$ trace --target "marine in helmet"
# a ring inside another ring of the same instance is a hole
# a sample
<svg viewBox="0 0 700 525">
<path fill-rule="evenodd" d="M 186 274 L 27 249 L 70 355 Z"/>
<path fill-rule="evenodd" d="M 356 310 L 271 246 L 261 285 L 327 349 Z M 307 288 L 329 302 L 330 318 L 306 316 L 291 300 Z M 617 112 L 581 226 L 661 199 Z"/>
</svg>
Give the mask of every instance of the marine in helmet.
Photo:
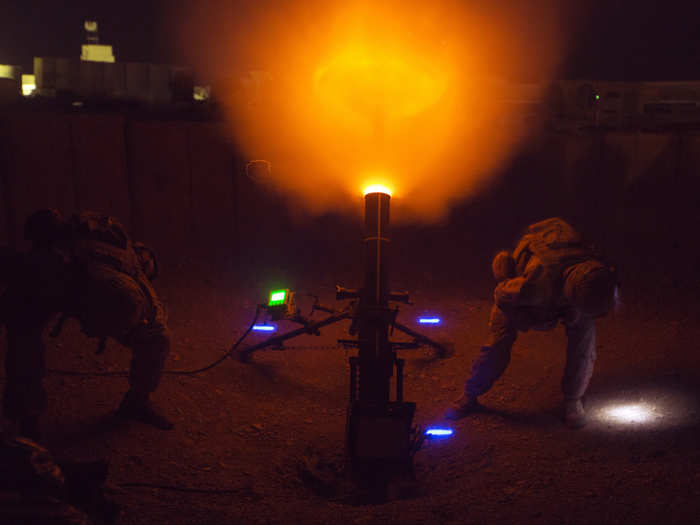
<svg viewBox="0 0 700 525">
<path fill-rule="evenodd" d="M 105 496 L 103 489 L 108 475 L 108 463 L 103 460 L 84 462 L 63 462 L 59 464 L 47 449 L 30 439 L 6 434 L 0 429 L 0 484 L 0 523 L 26 524 L 43 523 L 79 525 L 116 523 L 120 510 L 119 505 Z"/>
<path fill-rule="evenodd" d="M 150 401 L 150 396 L 158 387 L 170 345 L 166 312 L 151 283 L 157 272 L 156 258 L 146 246 L 133 243 L 123 226 L 112 217 L 92 212 L 83 212 L 66 219 L 56 210 L 40 210 L 29 217 L 25 224 L 25 238 L 33 243 L 30 250 L 16 256 L 7 290 L 0 299 L 0 310 L 7 329 L 6 380 L 3 402 L 5 416 L 19 423 L 20 434 L 35 438 L 39 436 L 39 419 L 46 406 L 46 394 L 42 384 L 45 373 L 44 346 L 41 335 L 56 314 L 77 319 L 86 335 L 104 340 L 110 337 L 131 349 L 133 354 L 129 379 L 130 387 L 117 412 L 119 417 L 136 420 L 164 429 L 172 429 L 172 423 L 156 411 Z"/>
<path fill-rule="evenodd" d="M 564 419 L 568 426 L 575 428 L 585 425 L 586 419 L 582 399 L 592 375 L 596 356 L 596 334 L 595 319 L 604 315 L 615 305 L 618 292 L 618 281 L 615 269 L 603 261 L 593 248 L 584 243 L 576 230 L 560 218 L 551 218 L 530 225 L 512 253 L 504 251 L 498 253 L 492 263 L 492 270 L 497 283 L 489 323 L 490 336 L 473 365 L 463 394 L 445 414 L 448 419 L 459 419 L 478 409 L 478 397 L 487 392 L 505 371 L 509 363 L 511 350 L 519 331 L 536 330 L 551 330 L 560 322 L 564 324 L 567 336 L 566 364 L 562 380 L 564 399 Z"/>
</svg>

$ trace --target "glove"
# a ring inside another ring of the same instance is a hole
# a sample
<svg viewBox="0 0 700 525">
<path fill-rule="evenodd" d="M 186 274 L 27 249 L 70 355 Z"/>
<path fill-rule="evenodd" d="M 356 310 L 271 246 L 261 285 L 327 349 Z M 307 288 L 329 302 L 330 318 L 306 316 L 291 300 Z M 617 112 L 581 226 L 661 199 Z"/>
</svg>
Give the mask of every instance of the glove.
<svg viewBox="0 0 700 525">
<path fill-rule="evenodd" d="M 151 282 L 155 280 L 159 272 L 157 260 L 154 251 L 142 243 L 136 241 L 133 245 L 134 252 L 135 252 L 142 270 L 146 276 Z"/>
<path fill-rule="evenodd" d="M 499 252 L 494 258 L 492 262 L 492 272 L 495 279 L 498 283 L 515 277 L 515 261 L 510 253 L 504 250 Z"/>
</svg>

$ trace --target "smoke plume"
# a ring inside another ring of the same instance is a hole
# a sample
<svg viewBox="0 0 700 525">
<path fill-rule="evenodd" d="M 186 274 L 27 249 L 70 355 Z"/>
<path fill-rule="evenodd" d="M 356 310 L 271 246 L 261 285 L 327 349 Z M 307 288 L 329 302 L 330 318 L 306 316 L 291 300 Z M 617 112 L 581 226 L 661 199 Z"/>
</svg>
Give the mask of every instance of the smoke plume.
<svg viewBox="0 0 700 525">
<path fill-rule="evenodd" d="M 213 95 L 224 108 L 230 137 L 248 158 L 269 160 L 274 188 L 311 212 L 355 210 L 364 186 L 375 182 L 388 186 L 405 211 L 403 219 L 438 220 L 455 202 L 481 191 L 519 146 L 529 129 L 523 123 L 523 97 L 539 101 L 564 49 L 565 14 L 540 2 L 479 2 L 444 0 L 426 1 L 410 0 L 373 2 L 325 1 L 288 2 L 265 0 L 231 2 L 220 0 L 188 3 L 193 7 L 178 13 L 181 23 L 176 34 L 202 75 L 213 79 Z M 531 82 L 527 92 L 513 87 L 513 82 Z"/>
</svg>

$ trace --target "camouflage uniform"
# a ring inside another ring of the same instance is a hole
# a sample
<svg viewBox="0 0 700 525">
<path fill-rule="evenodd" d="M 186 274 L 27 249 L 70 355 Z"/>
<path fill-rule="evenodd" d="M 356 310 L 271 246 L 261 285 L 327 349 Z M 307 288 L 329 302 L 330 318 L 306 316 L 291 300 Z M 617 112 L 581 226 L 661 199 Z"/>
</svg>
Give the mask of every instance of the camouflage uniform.
<svg viewBox="0 0 700 525">
<path fill-rule="evenodd" d="M 46 395 L 42 383 L 45 372 L 45 350 L 41 337 L 50 320 L 58 313 L 78 319 L 85 334 L 91 337 L 111 337 L 133 350 L 129 381 L 131 398 L 144 400 L 158 387 L 170 345 L 166 314 L 149 280 L 144 273 L 130 239 L 123 228 L 115 219 L 90 212 L 84 212 L 73 217 L 68 226 L 69 234 L 59 242 L 37 247 L 28 253 L 19 255 L 19 262 L 6 292 L 0 300 L 7 327 L 6 383 L 4 397 L 4 409 L 6 416 L 14 420 L 38 417 L 46 408 Z"/>
<path fill-rule="evenodd" d="M 8 288 L 0 299 L 7 335 L 7 346 L 5 358 L 5 386 L 3 402 L 5 416 L 14 420 L 37 416 L 46 408 L 46 396 L 42 385 L 45 372 L 45 352 L 42 336 L 45 328 L 56 313 L 63 310 L 70 281 L 68 266 L 60 254 L 51 250 L 39 249 L 17 256 Z"/>
<path fill-rule="evenodd" d="M 80 216 L 74 218 L 75 240 L 72 247 L 72 260 L 76 267 L 77 279 L 80 292 L 75 296 L 71 313 L 80 320 L 83 331 L 90 337 L 111 337 L 133 350 L 130 378 L 131 390 L 146 395 L 156 390 L 160 381 L 165 360 L 170 350 L 170 336 L 167 326 L 167 314 L 142 266 L 130 239 L 123 228 L 115 219 L 84 211 Z"/>
<path fill-rule="evenodd" d="M 578 400 L 583 396 L 592 375 L 596 353 L 596 332 L 594 318 L 607 312 L 606 301 L 599 302 L 604 307 L 596 306 L 600 311 L 583 308 L 571 302 L 564 288 L 580 286 L 588 272 L 605 266 L 597 260 L 597 254 L 582 242 L 580 236 L 569 224 L 558 218 L 552 218 L 530 225 L 512 255 L 512 265 L 495 258 L 493 266 L 495 275 L 502 270 L 505 274 L 495 276 L 499 282 L 494 293 L 495 303 L 491 311 L 489 323 L 490 338 L 473 364 L 470 376 L 465 385 L 466 397 L 472 399 L 487 392 L 508 366 L 512 347 L 516 339 L 518 330 L 551 330 L 560 321 L 564 324 L 568 338 L 565 370 L 562 380 L 562 389 L 566 400 Z"/>
<path fill-rule="evenodd" d="M 52 523 L 70 525 L 87 525 L 91 522 L 86 514 L 68 503 L 65 497 L 65 476 L 48 451 L 33 441 L 22 438 L 1 438 L 0 443 L 0 464 L 4 465 L 0 472 L 0 523 L 10 524 Z"/>
<path fill-rule="evenodd" d="M 63 463 L 59 465 L 49 451 L 34 441 L 25 438 L 0 435 L 0 490 L 0 524 L 22 524 L 45 523 L 73 525 L 84 525 L 96 523 L 115 523 L 120 511 L 119 505 L 104 497 L 103 487 L 108 473 L 108 464 L 103 461 Z"/>
</svg>

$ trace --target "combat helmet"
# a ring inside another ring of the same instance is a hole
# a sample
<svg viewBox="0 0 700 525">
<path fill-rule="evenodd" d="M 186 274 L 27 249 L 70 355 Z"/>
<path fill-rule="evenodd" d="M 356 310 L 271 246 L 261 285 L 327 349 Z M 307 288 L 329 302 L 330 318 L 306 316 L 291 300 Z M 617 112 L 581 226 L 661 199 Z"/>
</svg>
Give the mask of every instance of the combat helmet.
<svg viewBox="0 0 700 525">
<path fill-rule="evenodd" d="M 41 209 L 33 213 L 26 219 L 24 229 L 24 238 L 36 244 L 43 245 L 51 243 L 60 240 L 65 239 L 68 233 L 68 223 L 57 209 Z"/>
</svg>

